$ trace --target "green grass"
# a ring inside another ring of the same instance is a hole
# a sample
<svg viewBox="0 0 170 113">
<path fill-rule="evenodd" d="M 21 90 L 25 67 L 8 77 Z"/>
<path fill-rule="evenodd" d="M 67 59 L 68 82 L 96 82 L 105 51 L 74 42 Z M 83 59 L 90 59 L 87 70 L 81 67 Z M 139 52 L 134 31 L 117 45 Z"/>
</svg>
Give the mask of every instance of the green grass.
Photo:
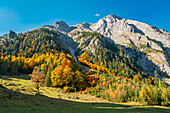
<svg viewBox="0 0 170 113">
<path fill-rule="evenodd" d="M 95 97 L 88 94 L 65 93 L 62 89 L 58 88 L 48 87 L 44 87 L 40 89 L 40 91 L 41 95 L 35 95 L 36 91 L 34 89 L 32 90 L 27 87 L 27 85 L 31 84 L 31 83 L 28 76 L 27 75 L 24 75 L 20 76 L 1 76 L 0 81 L 0 113 L 71 113 L 123 113 L 162 113 L 170 113 L 170 107 L 152 106 L 145 106 L 141 105 L 138 103 L 112 103 L 107 101 L 100 98 Z M 75 95 L 80 98 L 78 99 L 70 99 L 67 97 L 71 97 L 74 96 Z"/>
</svg>

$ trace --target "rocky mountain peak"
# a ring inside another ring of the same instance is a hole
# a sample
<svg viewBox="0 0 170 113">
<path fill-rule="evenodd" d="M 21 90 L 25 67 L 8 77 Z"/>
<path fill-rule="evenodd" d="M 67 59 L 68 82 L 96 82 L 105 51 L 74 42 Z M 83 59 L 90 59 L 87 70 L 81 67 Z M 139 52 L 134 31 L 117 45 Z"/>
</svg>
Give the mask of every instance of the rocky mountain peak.
<svg viewBox="0 0 170 113">
<path fill-rule="evenodd" d="M 89 29 L 89 31 L 93 32 L 97 32 L 108 38 L 112 40 L 117 44 L 122 46 L 124 51 L 140 65 L 142 66 L 145 71 L 146 72 L 151 75 L 153 75 L 155 70 L 159 71 L 160 70 L 167 73 L 170 77 L 170 48 L 170 44 L 169 46 L 170 41 L 170 37 L 169 33 L 162 29 L 152 26 L 148 24 L 132 20 L 126 19 L 124 19 L 116 15 L 112 14 L 101 19 L 96 23 L 88 25 L 80 23 L 74 26 L 79 30 L 84 31 L 88 31 L 85 29 Z M 73 31 L 72 34 L 76 34 L 76 30 L 75 33 Z M 89 27 L 87 27 L 83 25 L 87 25 Z"/>
<path fill-rule="evenodd" d="M 58 21 L 54 23 L 53 26 L 56 30 L 60 31 L 69 32 L 70 31 L 70 27 L 63 21 Z"/>
<path fill-rule="evenodd" d="M 56 21 L 53 25 L 54 26 L 58 26 L 56 25 L 62 26 L 60 25 L 65 26 L 69 26 L 63 21 Z"/>
<path fill-rule="evenodd" d="M 121 20 L 122 18 L 114 14 L 110 14 L 112 15 L 109 15 L 103 18 L 103 19 L 112 18 L 116 19 Z"/>
</svg>

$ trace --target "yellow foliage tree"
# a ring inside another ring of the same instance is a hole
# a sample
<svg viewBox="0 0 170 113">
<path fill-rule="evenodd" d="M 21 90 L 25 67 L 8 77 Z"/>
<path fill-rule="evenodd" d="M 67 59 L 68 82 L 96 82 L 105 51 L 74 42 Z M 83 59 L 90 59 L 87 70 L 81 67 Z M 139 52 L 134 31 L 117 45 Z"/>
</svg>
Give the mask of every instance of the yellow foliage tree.
<svg viewBox="0 0 170 113">
<path fill-rule="evenodd" d="M 52 86 L 64 86 L 69 84 L 73 78 L 73 72 L 72 74 L 71 69 L 67 64 L 65 67 L 61 65 L 60 65 L 52 71 L 51 76 Z"/>
</svg>

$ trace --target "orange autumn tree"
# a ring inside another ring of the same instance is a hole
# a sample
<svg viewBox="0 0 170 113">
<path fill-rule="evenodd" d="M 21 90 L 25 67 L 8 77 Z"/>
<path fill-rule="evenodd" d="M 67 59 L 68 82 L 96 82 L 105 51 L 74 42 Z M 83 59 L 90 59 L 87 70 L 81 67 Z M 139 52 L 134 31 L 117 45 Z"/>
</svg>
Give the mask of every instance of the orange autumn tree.
<svg viewBox="0 0 170 113">
<path fill-rule="evenodd" d="M 86 52 L 84 52 L 84 53 L 77 57 L 79 62 L 91 68 L 101 72 L 104 72 L 110 75 L 114 76 L 116 74 L 112 72 L 107 68 L 105 68 L 103 63 L 101 61 L 100 66 L 96 64 L 98 63 L 93 64 L 95 63 L 91 63 L 91 61 L 88 57 L 88 53 Z"/>
<path fill-rule="evenodd" d="M 29 64 L 30 69 L 31 68 L 34 68 L 35 64 L 34 65 L 34 60 L 31 60 Z"/>
<path fill-rule="evenodd" d="M 45 83 L 44 85 L 45 81 L 46 75 L 44 74 L 40 71 L 39 71 L 37 66 L 36 66 L 33 71 L 33 73 L 29 75 L 31 78 L 31 82 L 34 82 L 30 85 L 36 88 L 37 92 L 36 94 L 39 94 L 39 90 L 41 86 L 45 86 Z"/>
</svg>

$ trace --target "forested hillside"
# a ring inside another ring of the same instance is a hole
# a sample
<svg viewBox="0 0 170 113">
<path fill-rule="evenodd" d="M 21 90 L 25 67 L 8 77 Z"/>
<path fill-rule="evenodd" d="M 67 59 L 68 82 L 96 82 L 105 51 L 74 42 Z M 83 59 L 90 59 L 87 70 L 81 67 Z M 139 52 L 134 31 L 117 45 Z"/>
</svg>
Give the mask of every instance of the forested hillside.
<svg viewBox="0 0 170 113">
<path fill-rule="evenodd" d="M 25 33 L 16 34 L 11 31 L 7 38 L 2 40 L 2 43 L 0 47 L 1 51 L 0 58 L 0 74 L 3 75 L 29 74 L 30 74 L 32 80 L 35 84 L 39 84 L 39 86 L 36 86 L 39 94 L 39 87 L 43 84 L 45 84 L 41 86 L 57 87 L 61 87 L 66 92 L 73 92 L 78 91 L 81 93 L 87 93 L 115 102 L 127 102 L 131 101 L 140 102 L 144 104 L 169 105 L 170 95 L 170 88 L 165 82 L 160 80 L 156 71 L 155 72 L 155 77 L 150 76 L 144 72 L 142 67 L 140 66 L 132 59 L 125 53 L 121 46 L 119 46 L 110 41 L 110 40 L 99 33 L 93 32 L 77 32 L 72 34 L 72 35 L 77 46 L 75 54 L 79 62 L 77 64 L 74 59 L 69 50 L 65 45 L 64 40 L 60 36 L 60 32 L 47 28 L 41 28 Z M 83 75 L 82 73 L 83 67 L 91 69 Z"/>
<path fill-rule="evenodd" d="M 150 76 L 143 72 L 143 69 L 133 60 L 127 55 L 125 53 L 120 46 L 117 46 L 113 44 L 110 44 L 107 39 L 105 39 L 101 34 L 97 33 L 94 33 L 85 32 L 81 33 L 77 33 L 78 37 L 74 38 L 79 44 L 79 48 L 76 53 L 79 62 L 80 62 L 84 65 L 90 67 L 91 69 L 86 77 L 90 86 L 92 86 L 90 88 L 86 88 L 86 92 L 96 96 L 101 97 L 108 100 L 118 102 L 126 102 L 131 101 L 142 102 L 146 104 L 155 104 L 168 105 L 169 100 L 170 96 L 168 92 L 170 92 L 170 88 L 166 85 L 166 83 L 160 80 L 156 71 L 155 72 L 155 77 Z"/>
<path fill-rule="evenodd" d="M 32 73 L 34 67 L 38 66 L 38 70 L 42 72 L 47 76 L 45 82 L 46 86 L 60 86 L 58 87 L 71 86 L 69 87 L 75 86 L 72 88 L 73 90 L 77 89 L 79 90 L 84 87 L 80 84 L 84 84 L 84 77 L 79 70 L 80 70 L 80 68 L 75 62 L 73 58 L 69 53 L 69 50 L 63 45 L 62 38 L 61 40 L 59 36 L 60 36 L 58 32 L 54 31 L 49 31 L 51 30 L 41 28 L 41 29 L 34 30 L 23 34 L 18 34 L 16 38 L 15 39 L 11 38 L 10 41 L 7 46 L 3 45 L 1 45 L 1 52 L 2 52 L 0 56 L 0 74 L 11 74 Z"/>
<path fill-rule="evenodd" d="M 118 46 L 113 43 L 110 43 L 104 36 L 99 33 L 91 32 L 79 32 L 78 34 L 77 32 L 78 37 L 73 40 L 76 40 L 79 44 L 77 52 L 76 50 L 76 55 L 78 56 L 85 52 L 87 52 L 88 56 L 92 63 L 99 65 L 101 64 L 102 65 L 106 68 L 107 68 L 113 72 L 117 75 L 122 75 L 122 71 L 123 69 L 125 73 L 124 76 L 127 76 L 127 72 L 129 77 L 133 77 L 135 74 L 139 74 L 139 76 L 148 77 L 148 76 L 145 72 L 144 74 L 143 68 L 136 63 L 136 61 L 132 60 L 123 50 L 121 46 Z"/>
<path fill-rule="evenodd" d="M 63 51 L 66 53 L 70 52 L 69 51 L 63 44 L 62 39 L 59 38 L 60 34 L 56 31 L 53 30 L 51 31 L 47 29 L 41 28 L 39 29 L 38 29 L 30 31 L 31 32 L 17 34 L 17 36 L 13 37 L 9 36 L 8 40 L 4 41 L 4 44 L 2 45 L 0 45 L 1 51 L 1 53 L 5 56 L 9 55 L 25 57 L 32 57 L 34 53 L 39 53 L 41 54 L 47 52 L 51 52 L 55 54 L 57 50 L 58 51 L 60 52 Z M 13 33 L 11 31 L 9 35 Z"/>
</svg>

